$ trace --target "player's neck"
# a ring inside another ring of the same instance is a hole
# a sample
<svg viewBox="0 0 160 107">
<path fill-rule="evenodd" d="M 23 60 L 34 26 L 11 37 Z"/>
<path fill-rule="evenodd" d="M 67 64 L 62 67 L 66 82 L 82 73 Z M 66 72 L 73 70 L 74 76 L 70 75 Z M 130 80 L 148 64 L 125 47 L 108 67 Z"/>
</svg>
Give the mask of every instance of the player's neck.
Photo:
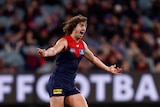
<svg viewBox="0 0 160 107">
<path fill-rule="evenodd" d="M 76 38 L 76 35 L 72 34 L 70 35 L 73 39 L 74 40 L 77 42 L 79 41 L 79 38 Z"/>
</svg>

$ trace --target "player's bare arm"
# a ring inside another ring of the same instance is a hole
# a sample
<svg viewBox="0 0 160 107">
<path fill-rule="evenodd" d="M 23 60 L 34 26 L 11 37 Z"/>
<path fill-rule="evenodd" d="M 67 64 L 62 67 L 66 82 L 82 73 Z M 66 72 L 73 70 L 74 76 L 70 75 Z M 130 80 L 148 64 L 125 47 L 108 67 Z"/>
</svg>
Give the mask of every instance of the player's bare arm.
<svg viewBox="0 0 160 107">
<path fill-rule="evenodd" d="M 116 66 L 116 65 L 107 66 L 98 58 L 94 55 L 88 47 L 84 41 L 84 45 L 85 51 L 84 55 L 87 59 L 98 67 L 106 71 L 108 71 L 115 74 L 120 74 L 121 72 L 121 68 L 117 67 Z"/>
<path fill-rule="evenodd" d="M 63 50 L 67 47 L 67 43 L 66 39 L 62 38 L 58 40 L 54 46 L 47 49 L 48 50 L 45 49 L 37 48 L 37 51 L 40 56 L 45 57 L 55 56 L 55 55 Z"/>
</svg>

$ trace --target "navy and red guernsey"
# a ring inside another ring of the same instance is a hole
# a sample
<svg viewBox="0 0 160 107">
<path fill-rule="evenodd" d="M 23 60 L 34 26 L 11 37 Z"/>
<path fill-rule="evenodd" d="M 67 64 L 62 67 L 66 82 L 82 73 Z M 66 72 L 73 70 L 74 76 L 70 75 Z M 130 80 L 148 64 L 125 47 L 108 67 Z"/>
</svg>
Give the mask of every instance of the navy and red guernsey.
<svg viewBox="0 0 160 107">
<path fill-rule="evenodd" d="M 82 40 L 80 40 L 77 42 L 70 36 L 66 36 L 62 37 L 65 38 L 67 40 L 68 44 L 67 49 L 61 52 L 56 55 L 56 64 L 55 69 L 52 74 L 49 80 L 48 87 L 49 95 L 52 96 L 66 96 L 79 93 L 79 92 L 75 86 L 74 81 L 75 83 L 75 76 L 76 76 L 79 63 L 82 58 L 84 54 L 84 45 Z"/>
</svg>

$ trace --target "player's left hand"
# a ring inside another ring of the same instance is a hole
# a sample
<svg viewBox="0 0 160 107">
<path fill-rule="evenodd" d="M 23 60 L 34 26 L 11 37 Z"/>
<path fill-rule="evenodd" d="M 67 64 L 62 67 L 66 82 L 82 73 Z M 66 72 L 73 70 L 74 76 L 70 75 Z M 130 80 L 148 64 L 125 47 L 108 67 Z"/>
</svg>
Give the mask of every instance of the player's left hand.
<svg viewBox="0 0 160 107">
<path fill-rule="evenodd" d="M 115 66 L 117 65 L 112 65 L 109 67 L 109 71 L 114 74 L 121 74 L 122 69 L 118 67 Z"/>
</svg>

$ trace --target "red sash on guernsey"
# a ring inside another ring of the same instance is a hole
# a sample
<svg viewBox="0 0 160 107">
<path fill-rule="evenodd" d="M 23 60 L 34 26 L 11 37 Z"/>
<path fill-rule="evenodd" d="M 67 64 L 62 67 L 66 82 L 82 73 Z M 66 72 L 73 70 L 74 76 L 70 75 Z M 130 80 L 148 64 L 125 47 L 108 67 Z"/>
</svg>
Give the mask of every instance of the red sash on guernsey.
<svg viewBox="0 0 160 107">
<path fill-rule="evenodd" d="M 77 58 L 81 56 L 82 55 L 84 55 L 84 45 L 82 40 L 80 40 L 77 42 L 70 36 L 66 36 L 62 37 L 65 38 L 67 40 L 68 44 L 66 51 L 67 50 L 69 46 L 70 48 L 70 52 L 74 53 Z"/>
</svg>

